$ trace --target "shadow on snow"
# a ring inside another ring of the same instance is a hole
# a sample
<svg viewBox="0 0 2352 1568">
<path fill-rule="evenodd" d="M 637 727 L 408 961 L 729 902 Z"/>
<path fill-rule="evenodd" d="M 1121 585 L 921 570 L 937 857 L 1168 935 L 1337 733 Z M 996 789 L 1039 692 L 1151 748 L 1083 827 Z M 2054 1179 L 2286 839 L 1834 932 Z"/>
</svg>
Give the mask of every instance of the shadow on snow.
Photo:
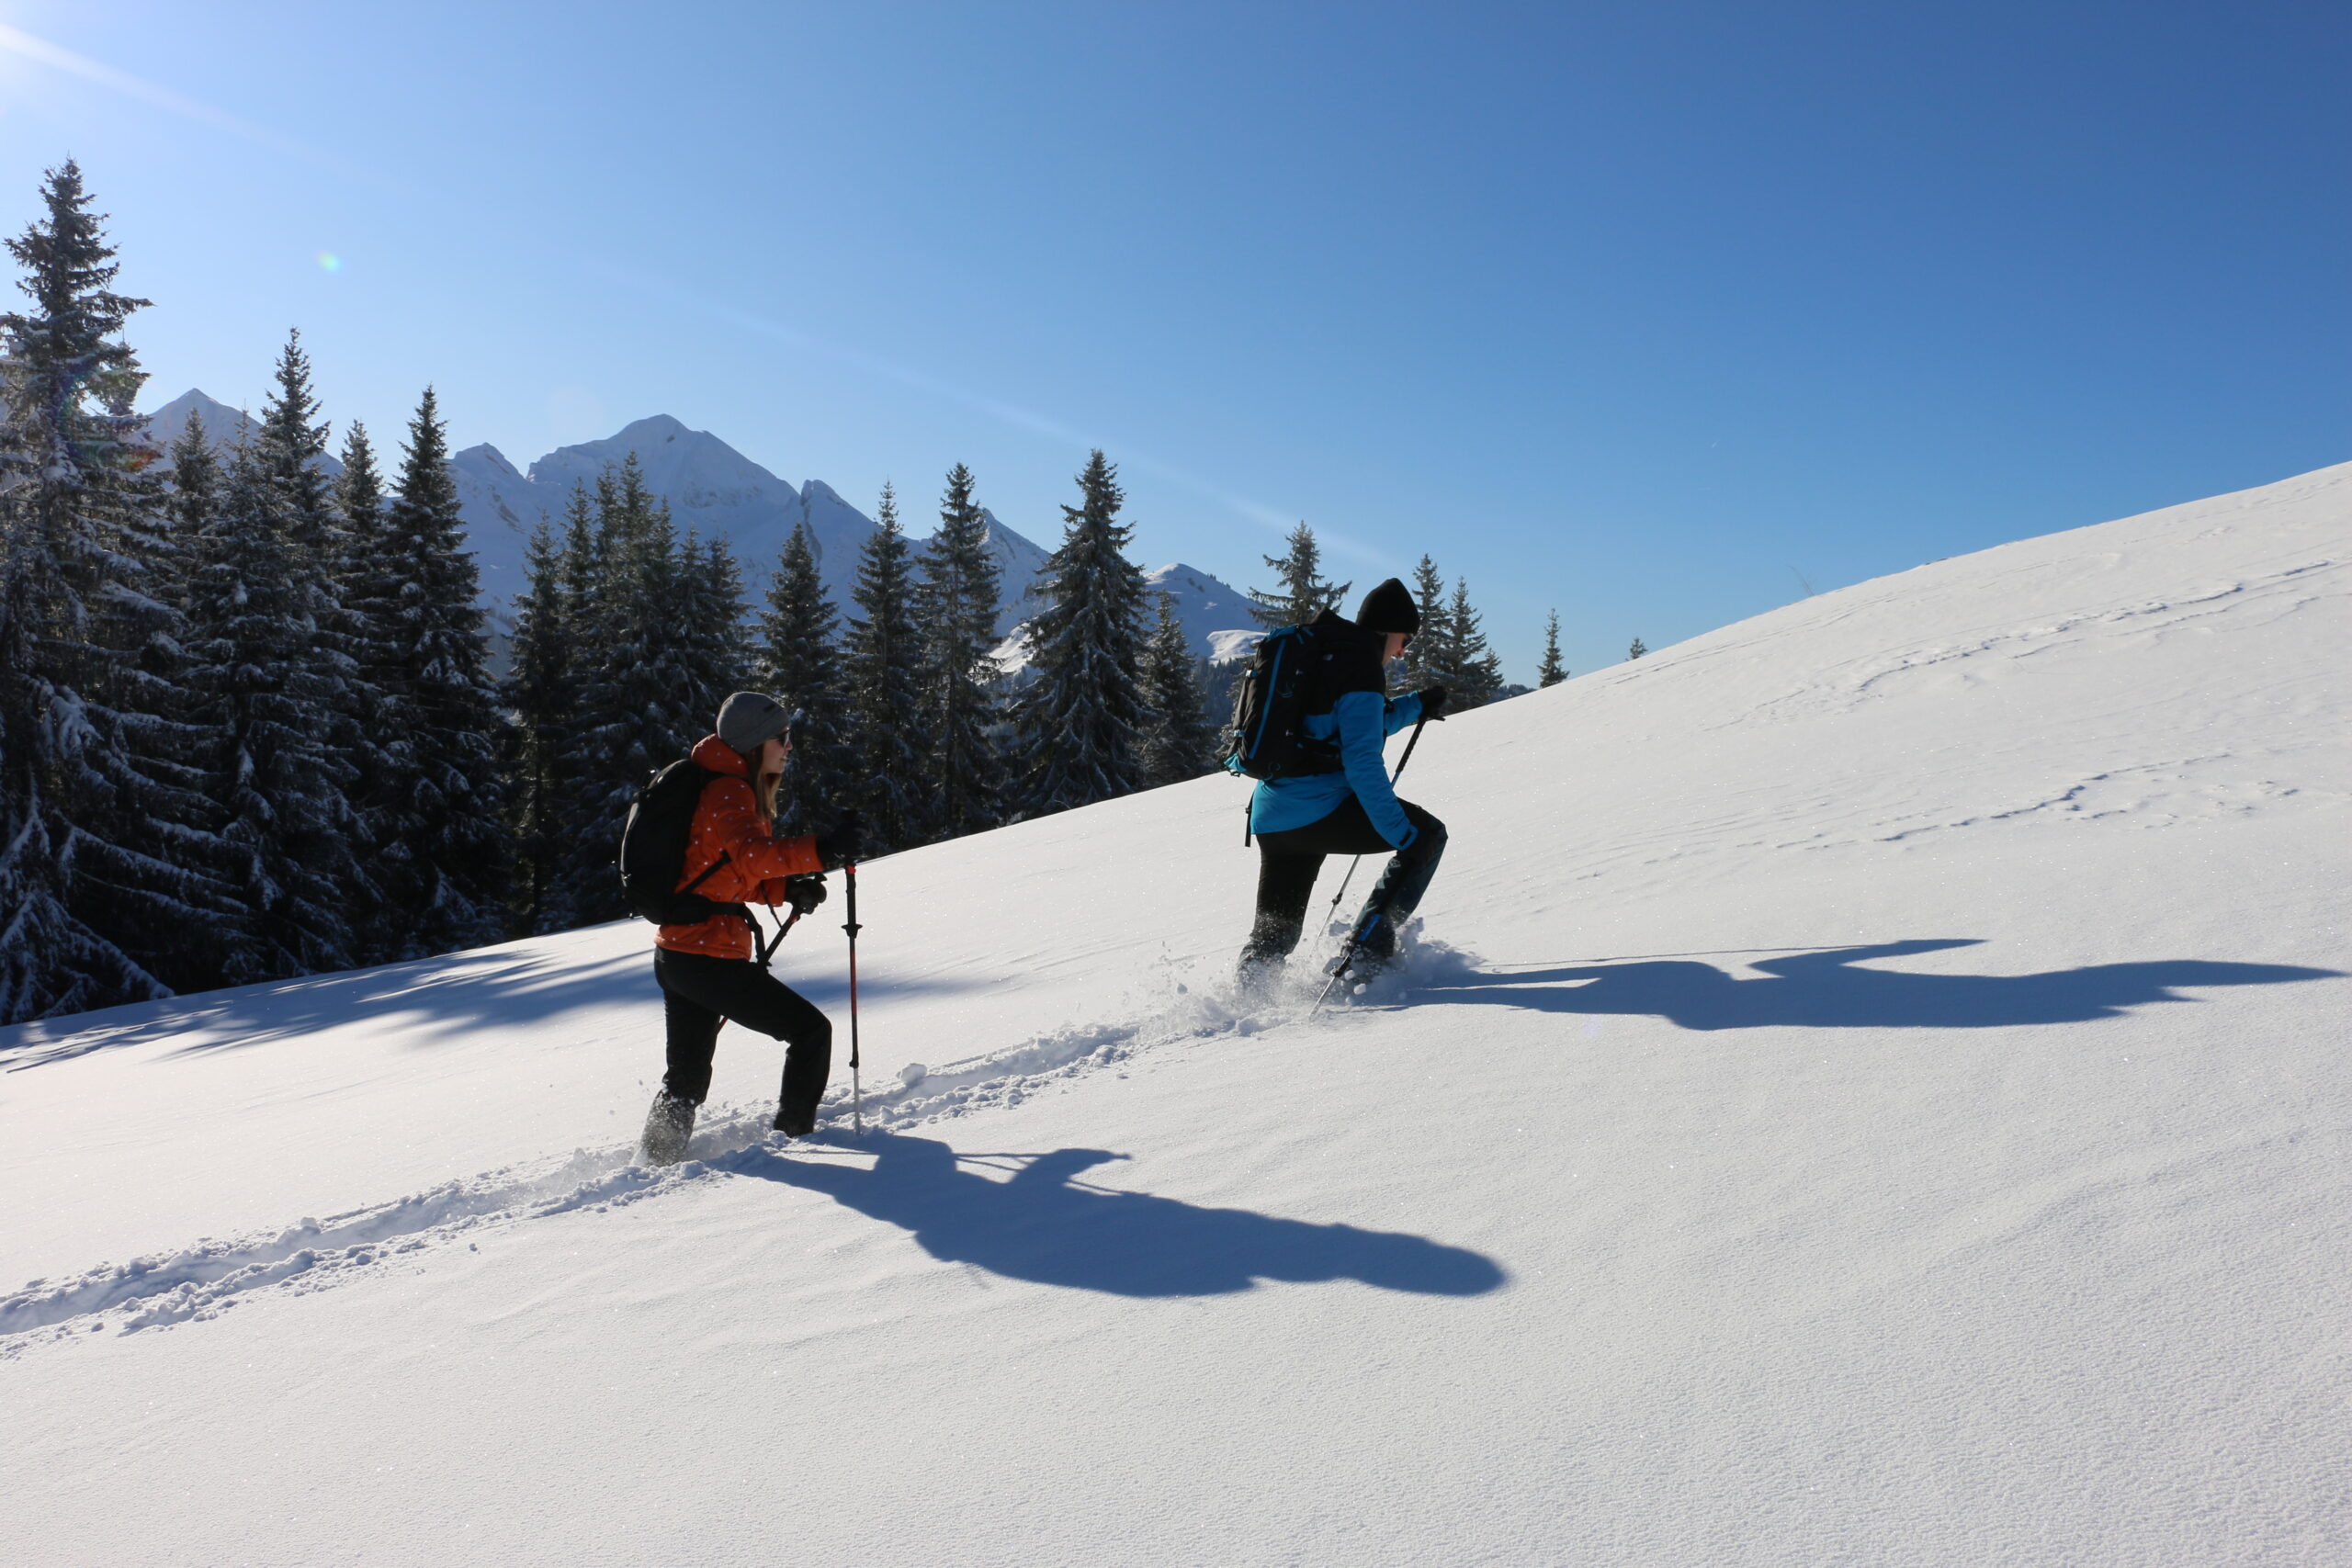
<svg viewBox="0 0 2352 1568">
<path fill-rule="evenodd" d="M 1974 1028 L 2078 1022 L 2120 1016 L 2137 1005 L 2195 1000 L 2178 988 L 2275 984 L 2342 977 L 2341 972 L 2290 965 L 2188 960 L 2121 963 L 2015 976 L 1926 974 L 1859 967 L 1864 960 L 1905 956 L 1978 944 L 1974 939 L 1941 939 L 1814 951 L 1751 962 L 1768 978 L 1743 979 L 1710 964 L 1685 960 L 1622 961 L 1500 973 L 1465 968 L 1408 983 L 1412 1000 L 1500 1005 L 1566 1014 L 1646 1014 L 1697 1031 L 1781 1026 L 1836 1028 Z"/>
<path fill-rule="evenodd" d="M 171 1044 L 164 1060 L 260 1044 L 352 1023 L 396 1021 L 413 1045 L 432 1045 L 493 1030 L 630 1004 L 645 1008 L 643 1026 L 657 1050 L 662 1028 L 649 931 L 647 943 L 617 955 L 585 960 L 542 939 L 392 964 L 258 984 L 94 1011 L 0 1030 L 0 1063 L 12 1073 L 105 1050 L 158 1043 Z M 837 950 L 805 950 L 778 958 L 777 976 L 820 1007 L 832 1008 L 846 1001 L 846 976 Z M 901 980 L 865 985 L 867 1003 L 894 994 L 956 988 L 953 982 Z M 816 973 L 796 974 L 787 958 L 797 958 Z"/>
<path fill-rule="evenodd" d="M 760 1151 L 727 1164 L 729 1170 L 826 1194 L 850 1209 L 906 1229 L 929 1255 L 1014 1279 L 1130 1297 L 1204 1296 L 1249 1291 L 1261 1280 L 1319 1281 L 1351 1279 L 1392 1291 L 1464 1297 L 1494 1291 L 1506 1280 L 1505 1270 L 1481 1254 L 1414 1235 L 1283 1219 L 1242 1210 L 1201 1207 L 1165 1198 L 1098 1187 L 1075 1179 L 1095 1165 L 1128 1156 L 1096 1149 L 1065 1148 L 1044 1155 L 1001 1156 L 1026 1161 L 1007 1179 L 993 1179 L 966 1168 L 982 1156 L 959 1156 L 944 1141 L 871 1132 L 861 1140 L 827 1139 L 842 1152 L 876 1155 L 871 1166 Z"/>
</svg>

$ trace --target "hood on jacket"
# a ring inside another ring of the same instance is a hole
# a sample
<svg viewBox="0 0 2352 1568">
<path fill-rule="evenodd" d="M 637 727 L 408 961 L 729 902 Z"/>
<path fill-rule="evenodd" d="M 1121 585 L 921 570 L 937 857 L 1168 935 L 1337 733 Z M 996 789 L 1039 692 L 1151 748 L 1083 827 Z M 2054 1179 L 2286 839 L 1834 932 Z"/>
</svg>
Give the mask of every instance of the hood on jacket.
<svg viewBox="0 0 2352 1568">
<path fill-rule="evenodd" d="M 691 752 L 692 761 L 707 771 L 749 780 L 751 774 L 750 764 L 743 756 L 714 733 L 707 736 L 695 744 Z"/>
</svg>

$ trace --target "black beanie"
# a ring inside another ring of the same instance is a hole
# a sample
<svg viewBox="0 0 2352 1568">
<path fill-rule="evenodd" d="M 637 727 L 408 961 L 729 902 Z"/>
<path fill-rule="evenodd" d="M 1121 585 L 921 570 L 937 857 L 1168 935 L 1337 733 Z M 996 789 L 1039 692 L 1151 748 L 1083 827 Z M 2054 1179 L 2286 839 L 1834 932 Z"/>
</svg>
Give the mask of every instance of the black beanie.
<svg viewBox="0 0 2352 1568">
<path fill-rule="evenodd" d="M 1355 618 L 1358 626 L 1368 631 L 1417 635 L 1420 628 L 1420 615 L 1413 598 L 1399 580 L 1392 578 L 1382 582 L 1366 593 Z"/>
</svg>

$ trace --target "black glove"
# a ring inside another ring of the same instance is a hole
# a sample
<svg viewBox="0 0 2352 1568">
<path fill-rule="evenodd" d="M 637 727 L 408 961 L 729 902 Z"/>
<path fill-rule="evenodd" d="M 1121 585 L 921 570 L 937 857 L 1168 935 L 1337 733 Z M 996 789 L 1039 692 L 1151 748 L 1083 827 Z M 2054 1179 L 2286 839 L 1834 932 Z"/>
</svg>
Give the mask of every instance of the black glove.
<svg viewBox="0 0 2352 1568">
<path fill-rule="evenodd" d="M 1421 718 L 1426 721 L 1440 721 L 1444 718 L 1449 696 L 1448 689 L 1440 684 L 1430 684 L 1418 694 L 1421 700 Z"/>
<path fill-rule="evenodd" d="M 807 916 L 827 899 L 829 890 L 821 875 L 810 874 L 792 876 L 786 879 L 785 889 L 786 900 L 797 916 Z"/>
<path fill-rule="evenodd" d="M 859 859 L 861 854 L 863 824 L 861 815 L 853 808 L 843 812 L 830 829 L 818 832 L 815 836 L 815 848 L 822 864 L 830 871 Z"/>
</svg>

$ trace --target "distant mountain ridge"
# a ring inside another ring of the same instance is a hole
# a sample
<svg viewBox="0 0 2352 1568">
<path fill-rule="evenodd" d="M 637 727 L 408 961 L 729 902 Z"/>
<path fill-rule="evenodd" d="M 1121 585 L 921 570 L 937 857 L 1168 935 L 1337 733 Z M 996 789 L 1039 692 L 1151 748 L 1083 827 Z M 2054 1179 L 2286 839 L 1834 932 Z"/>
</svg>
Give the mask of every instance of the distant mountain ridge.
<svg viewBox="0 0 2352 1568">
<path fill-rule="evenodd" d="M 1178 561 L 1145 574 L 1145 631 L 1156 623 L 1158 595 L 1165 593 L 1194 654 L 1217 665 L 1245 658 L 1263 635 L 1250 613 L 1248 595 L 1205 572 Z M 1018 671 L 1029 664 L 1028 626 L 1026 618 L 1005 636 L 991 656 L 1007 671 Z"/>
<path fill-rule="evenodd" d="M 592 484 L 604 468 L 635 453 L 652 492 L 667 501 L 679 528 L 726 539 L 743 570 L 749 596 L 755 607 L 792 529 L 807 522 L 816 547 L 821 576 L 838 608 L 848 607 L 860 551 L 877 525 L 823 480 L 810 479 L 796 489 L 708 432 L 692 430 L 671 415 L 657 415 L 634 422 L 608 438 L 557 448 L 521 470 L 492 445 L 478 445 L 455 453 L 449 462 L 488 605 L 501 623 L 524 586 L 524 563 L 529 534 L 541 520 L 559 525 L 574 483 Z M 1035 613 L 1031 592 L 1050 553 L 987 513 L 991 549 L 1001 573 L 1001 636 Z M 182 435 L 191 412 L 201 414 L 209 444 L 225 447 L 252 431 L 252 417 L 193 388 L 146 415 L 148 438 L 165 446 Z M 342 467 L 330 457 L 321 465 L 332 473 Z"/>
</svg>

